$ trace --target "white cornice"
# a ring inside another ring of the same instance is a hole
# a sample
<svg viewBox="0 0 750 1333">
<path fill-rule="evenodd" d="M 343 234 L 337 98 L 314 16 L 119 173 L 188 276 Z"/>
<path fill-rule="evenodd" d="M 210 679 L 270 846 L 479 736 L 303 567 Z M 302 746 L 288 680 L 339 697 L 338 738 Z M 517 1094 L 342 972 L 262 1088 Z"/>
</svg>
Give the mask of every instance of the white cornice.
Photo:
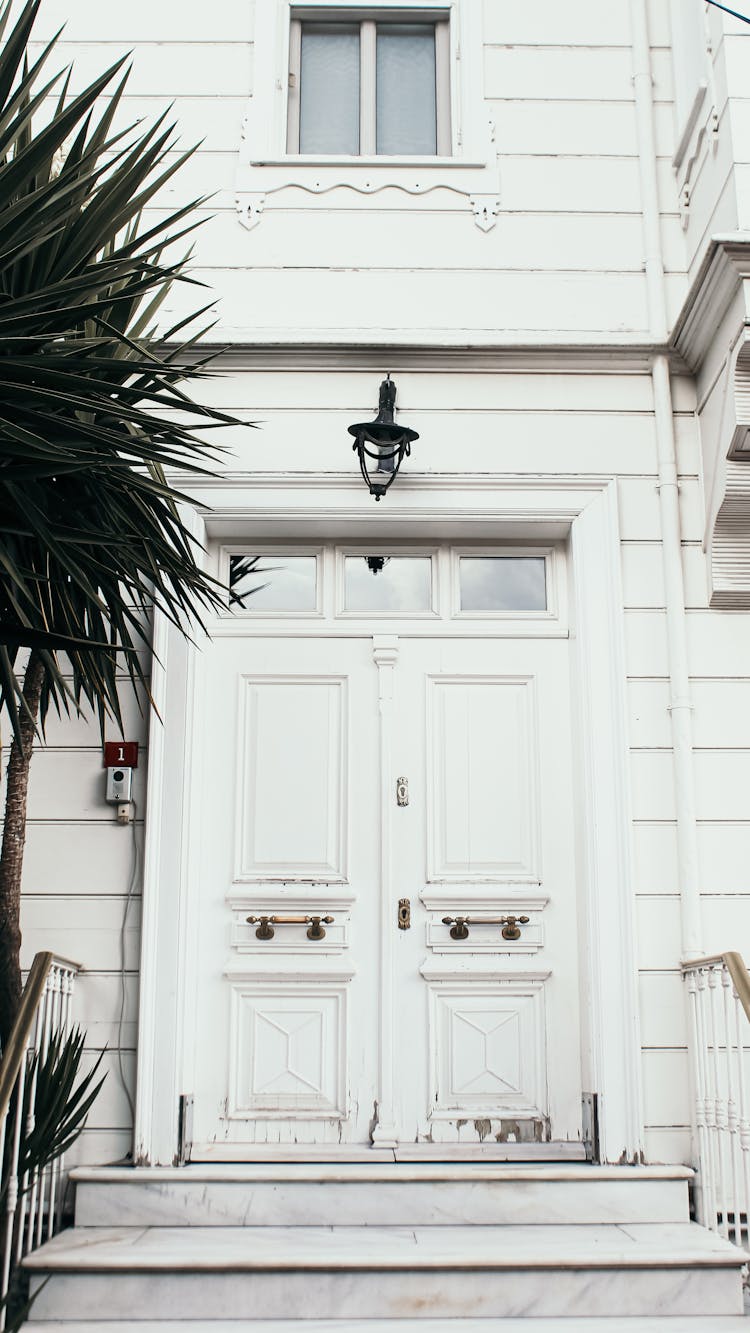
<svg viewBox="0 0 750 1333">
<path fill-rule="evenodd" d="M 645 341 L 640 336 L 596 341 L 539 337 L 534 342 L 506 335 L 457 343 L 381 342 L 368 344 L 363 337 L 352 335 L 352 341 L 290 341 L 202 343 L 199 352 L 187 361 L 209 354 L 217 371 L 339 372 L 365 370 L 379 373 L 388 368 L 394 373 L 404 370 L 428 373 L 509 372 L 544 373 L 560 371 L 571 373 L 649 374 L 655 356 L 669 354 L 674 374 L 688 373 L 678 351 L 661 343 Z M 176 351 L 165 343 L 164 351 Z"/>
<path fill-rule="evenodd" d="M 695 371 L 701 364 L 714 340 L 717 329 L 744 279 L 750 278 L 750 233 L 743 232 L 717 236 L 712 239 L 703 261 L 683 303 L 671 340 L 672 346 L 691 370 Z"/>
<path fill-rule="evenodd" d="M 538 473 L 458 472 L 424 473 L 412 472 L 399 475 L 399 493 L 417 493 L 420 497 L 425 491 L 471 492 L 553 489 L 557 491 L 598 491 L 612 480 L 611 474 L 587 474 Z M 180 485 L 181 490 L 195 493 L 205 490 L 226 489 L 235 494 L 239 489 L 258 494 L 274 491 L 345 490 L 356 496 L 362 493 L 361 477 L 352 471 L 311 473 L 307 471 L 292 472 L 222 471 L 210 477 L 199 473 L 189 474 L 167 469 L 165 474 L 171 483 Z"/>
</svg>

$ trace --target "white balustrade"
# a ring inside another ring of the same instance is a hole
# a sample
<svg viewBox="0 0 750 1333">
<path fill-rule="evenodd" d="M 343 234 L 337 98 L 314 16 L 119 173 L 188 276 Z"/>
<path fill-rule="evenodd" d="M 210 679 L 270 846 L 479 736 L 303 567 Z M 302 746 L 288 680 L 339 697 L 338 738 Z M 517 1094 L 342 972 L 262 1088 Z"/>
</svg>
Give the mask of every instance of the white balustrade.
<svg viewBox="0 0 750 1333">
<path fill-rule="evenodd" d="M 745 1059 L 750 1046 L 750 977 L 740 955 L 732 952 L 683 964 L 683 972 L 689 995 L 691 1067 L 693 1085 L 698 1164 L 696 1199 L 698 1221 L 738 1245 L 747 1246 L 750 1241 L 750 1107 Z"/>
<path fill-rule="evenodd" d="M 24 1256 L 59 1230 L 62 1218 L 63 1190 L 63 1159 L 59 1158 L 29 1173 L 20 1169 L 22 1145 L 34 1131 L 34 1107 L 39 1066 L 44 1063 L 54 1033 L 64 1042 L 71 1030 L 72 998 L 78 965 L 49 954 L 37 954 L 30 970 L 17 1020 L 0 1064 L 0 1161 L 6 1165 L 7 1181 L 1 1226 L 0 1301 L 0 1330 L 5 1329 L 6 1313 L 4 1299 L 8 1293 L 13 1268 Z M 27 1114 L 23 1124 L 23 1108 L 26 1100 Z M 6 1158 L 6 1141 L 10 1147 Z"/>
</svg>

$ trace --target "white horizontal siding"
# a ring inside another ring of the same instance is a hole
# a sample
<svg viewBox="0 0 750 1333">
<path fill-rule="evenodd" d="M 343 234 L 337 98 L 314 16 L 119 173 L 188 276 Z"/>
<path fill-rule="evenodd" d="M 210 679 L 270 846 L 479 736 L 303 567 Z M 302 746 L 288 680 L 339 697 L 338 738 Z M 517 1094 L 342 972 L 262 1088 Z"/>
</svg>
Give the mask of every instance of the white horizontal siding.
<svg viewBox="0 0 750 1333">
<path fill-rule="evenodd" d="M 353 269 L 345 270 L 216 270 L 196 270 L 196 276 L 209 284 L 221 306 L 221 335 L 233 341 L 284 341 L 293 327 L 298 336 L 347 342 L 364 340 L 422 342 L 439 336 L 462 342 L 473 336 L 522 342 L 540 329 L 554 330 L 557 338 L 602 339 L 612 331 L 612 310 L 618 311 L 617 333 L 646 336 L 645 280 L 639 275 L 482 272 L 409 273 Z M 183 318 L 196 308 L 200 294 L 181 284 L 174 288 L 164 308 L 164 322 Z"/>
<path fill-rule="evenodd" d="M 664 896 L 653 894 L 638 896 L 636 906 L 641 968 L 646 971 L 675 970 L 679 968 L 681 953 L 680 930 L 680 901 L 677 895 Z M 706 895 L 703 905 L 703 941 L 708 955 L 734 948 L 750 959 L 750 895 L 716 895 Z"/>
<path fill-rule="evenodd" d="M 621 536 L 625 541 L 660 540 L 659 496 L 654 477 L 620 477 L 618 481 L 619 507 Z M 685 542 L 698 542 L 702 535 L 705 521 L 700 483 L 697 477 L 688 478 L 683 474 L 680 480 L 679 500 L 682 536 Z"/>
<path fill-rule="evenodd" d="M 490 98 L 562 100 L 626 101 L 633 99 L 632 54 L 628 47 L 613 47 L 592 42 L 575 46 L 553 46 L 530 35 L 530 45 L 485 45 L 485 95 Z M 671 57 L 668 51 L 652 50 L 654 101 L 670 101 L 672 97 Z"/>
<path fill-rule="evenodd" d="M 121 933 L 127 901 L 125 891 L 128 886 L 123 884 L 121 894 L 75 896 L 32 895 L 24 899 L 22 920 L 24 957 L 27 966 L 37 951 L 50 950 L 77 963 L 88 972 L 119 974 L 123 963 L 125 971 L 137 971 L 139 964 L 140 936 L 140 904 L 138 899 L 131 900 L 127 916 L 127 923 L 123 939 Z M 85 855 L 85 841 L 79 837 L 77 854 L 71 849 L 72 854 Z M 71 844 L 75 844 L 76 832 L 75 828 L 71 832 Z M 129 837 L 128 830 L 123 827 L 123 837 Z"/>
<path fill-rule="evenodd" d="M 63 26 L 65 43 L 101 43 L 103 47 L 122 39 L 135 43 L 167 43 L 171 46 L 196 42 L 204 44 L 250 40 L 254 29 L 254 0 L 213 0 L 210 5 L 179 5 L 179 12 L 173 4 L 155 5 L 152 0 L 129 0 L 127 9 L 94 3 L 90 0 L 79 0 L 72 6 L 68 0 L 45 0 L 34 28 L 35 36 L 40 40 L 50 38 Z"/>
<path fill-rule="evenodd" d="M 116 1160 L 129 1150 L 129 1112 L 120 1079 L 117 1049 L 122 1046 L 127 1078 L 133 1079 L 140 946 L 140 869 L 142 854 L 148 724 L 125 677 L 121 679 L 120 693 L 125 737 L 140 742 L 139 766 L 135 775 L 136 827 L 116 824 L 114 807 L 105 802 L 105 773 L 98 725 L 87 708 L 82 717 L 48 715 L 45 744 L 39 743 L 32 755 L 29 790 L 29 817 L 24 861 L 22 917 L 22 961 L 27 968 L 35 952 L 49 949 L 78 963 L 83 969 L 76 983 L 73 1017 L 86 1033 L 86 1062 L 107 1046 L 104 1064 L 108 1071 L 105 1086 L 92 1111 L 84 1134 L 69 1158 L 70 1162 Z M 120 1022 L 122 979 L 126 989 L 126 1005 Z M 107 735 L 115 740 L 120 735 L 109 722 Z M 134 834 L 138 845 L 137 867 Z"/>
<path fill-rule="evenodd" d="M 563 19 L 553 5 L 550 29 L 533 6 L 515 13 L 484 6 L 484 90 L 487 116 L 494 118 L 500 165 L 501 214 L 494 230 L 485 235 L 475 229 L 466 197 L 441 190 L 418 200 L 389 189 L 370 199 L 344 189 L 320 197 L 289 188 L 270 197 L 259 227 L 249 237 L 235 216 L 234 184 L 243 120 L 253 83 L 253 7 L 221 1 L 215 26 L 208 10 L 180 20 L 179 31 L 161 15 L 152 26 L 141 0 L 136 10 L 105 10 L 88 0 L 76 6 L 60 43 L 60 60 L 74 59 L 74 88 L 81 86 L 121 53 L 133 50 L 133 71 L 123 105 L 122 122 L 155 113 L 170 99 L 186 144 L 203 141 L 201 149 L 162 193 L 156 207 L 172 208 L 207 192 L 220 219 L 197 238 L 196 261 L 219 297 L 217 336 L 235 339 L 283 337 L 288 326 L 341 338 L 357 336 L 352 309 L 376 309 L 375 297 L 413 311 L 411 333 L 418 338 L 445 326 L 462 338 L 496 326 L 486 312 L 502 310 L 504 329 L 520 334 L 553 329 L 600 338 L 608 333 L 647 333 L 647 315 L 642 272 L 641 209 L 629 26 L 620 12 L 593 7 L 597 20 L 588 26 L 589 0 Z M 668 295 L 670 311 L 677 312 L 685 293 L 683 239 L 676 214 L 676 194 L 672 170 L 671 65 L 664 5 L 651 16 L 660 181 L 667 269 L 677 275 Z M 183 289 L 176 296 L 170 313 L 181 318 L 196 295 Z M 63 3 L 56 0 L 37 35 L 47 37 Z M 427 288 L 402 270 L 426 270 Z M 384 340 L 398 331 L 387 323 L 375 327 Z M 459 280 L 435 282 L 435 275 L 453 271 Z M 517 290 L 508 274 L 529 275 Z M 399 269 L 399 283 L 390 279 L 390 268 Z M 349 224 L 353 212 L 362 225 Z"/>
<path fill-rule="evenodd" d="M 299 191 L 290 190 L 275 198 L 272 225 L 248 231 L 238 225 L 232 197 L 223 210 L 220 199 L 201 211 L 207 221 L 195 234 L 195 266 L 209 264 L 229 268 L 342 269 L 361 265 L 363 248 L 367 246 L 368 266 L 444 272 L 446 255 L 453 255 L 453 270 L 547 271 L 553 259 L 556 271 L 641 274 L 643 262 L 642 224 L 638 213 L 603 213 L 594 229 L 587 225 L 585 212 L 537 212 L 503 210 L 493 230 L 486 235 L 470 224 L 464 199 L 442 190 L 414 199 L 392 190 L 367 199 L 341 191 L 327 198 L 326 207 L 306 207 L 303 235 L 300 228 L 300 210 L 305 204 Z M 235 166 L 233 154 L 197 155 L 179 175 L 179 189 L 187 197 L 208 190 L 231 189 Z M 681 273 L 683 261 L 683 238 L 676 222 L 666 230 L 668 268 Z M 335 205 L 337 222 L 332 225 L 331 210 Z M 341 226 L 345 216 L 351 225 Z"/>
<path fill-rule="evenodd" d="M 497 139 L 503 154 L 549 155 L 558 153 L 568 156 L 611 156 L 615 151 L 623 156 L 636 155 L 638 150 L 635 118 L 631 96 L 625 101 L 606 100 L 599 103 L 593 115 L 590 102 L 583 100 L 580 93 L 574 100 L 556 101 L 552 108 L 544 97 L 537 100 L 527 97 L 522 101 L 489 99 L 488 104 L 497 122 Z M 670 158 L 673 152 L 674 131 L 671 104 L 656 104 L 655 109 L 656 152 L 663 158 Z"/>
<path fill-rule="evenodd" d="M 134 96 L 159 96 L 166 105 L 173 96 L 205 97 L 211 100 L 224 92 L 231 97 L 246 97 L 251 93 L 252 45 L 249 39 L 218 42 L 134 41 L 127 33 L 127 27 L 125 23 L 112 42 L 60 41 L 52 58 L 62 66 L 73 60 L 70 89 L 72 93 L 77 93 L 94 81 L 119 59 L 133 55 L 132 70 L 127 86 L 128 94 Z M 44 48 L 41 42 L 30 42 L 28 59 L 38 58 Z"/>
<path fill-rule="evenodd" d="M 723 821 L 700 821 L 697 829 L 702 888 L 707 899 L 741 896 L 750 892 L 748 869 L 750 862 L 750 821 Z M 632 841 L 634 856 L 634 891 L 646 897 L 653 894 L 677 898 L 679 891 L 676 824 L 672 821 L 637 821 L 633 828 Z M 734 947 L 727 944 L 725 935 L 721 948 Z"/>
</svg>

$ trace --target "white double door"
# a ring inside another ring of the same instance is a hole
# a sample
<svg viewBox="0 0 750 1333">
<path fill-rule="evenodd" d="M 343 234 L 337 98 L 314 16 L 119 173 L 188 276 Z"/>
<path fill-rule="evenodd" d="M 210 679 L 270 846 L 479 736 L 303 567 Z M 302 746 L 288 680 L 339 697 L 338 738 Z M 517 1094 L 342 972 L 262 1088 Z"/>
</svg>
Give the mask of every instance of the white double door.
<svg viewBox="0 0 750 1333">
<path fill-rule="evenodd" d="M 243 1159 L 271 1144 L 367 1145 L 580 1142 L 581 1100 L 574 826 L 567 640 L 430 637 L 368 635 L 226 637 L 207 649 L 200 847 L 193 934 L 194 1003 L 192 1027 L 193 1158 Z"/>
</svg>

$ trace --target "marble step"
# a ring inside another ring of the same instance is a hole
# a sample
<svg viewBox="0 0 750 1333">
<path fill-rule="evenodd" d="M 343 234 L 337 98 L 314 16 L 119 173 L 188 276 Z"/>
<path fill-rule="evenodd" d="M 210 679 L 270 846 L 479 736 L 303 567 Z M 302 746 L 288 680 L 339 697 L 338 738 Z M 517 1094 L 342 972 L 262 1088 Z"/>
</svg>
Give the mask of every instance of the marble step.
<svg viewBox="0 0 750 1333">
<path fill-rule="evenodd" d="M 742 1313 L 741 1266 L 748 1256 L 720 1238 L 691 1223 L 649 1224 L 621 1226 L 342 1227 L 76 1228 L 58 1235 L 24 1261 L 32 1274 L 35 1322 L 78 1320 L 138 1320 L 139 1313 L 153 1320 L 238 1320 L 251 1310 L 255 1319 L 353 1320 L 367 1311 L 372 1319 L 451 1317 L 455 1319 L 540 1316 L 669 1315 L 729 1316 Z"/>
<path fill-rule="evenodd" d="M 202 1226 L 388 1225 L 515 1224 L 677 1222 L 688 1220 L 688 1184 L 693 1172 L 686 1168 L 620 1168 L 570 1165 L 521 1167 L 477 1164 L 363 1165 L 256 1164 L 232 1167 L 134 1168 L 79 1168 L 71 1173 L 76 1185 L 76 1226 Z"/>
<path fill-rule="evenodd" d="M 125 1333 L 748 1333 L 750 1321 L 742 1316 L 711 1317 L 710 1328 L 703 1315 L 679 1317 L 594 1317 L 466 1319 L 325 1320 L 217 1320 L 177 1321 L 118 1321 L 26 1323 L 21 1333 Z"/>
</svg>

